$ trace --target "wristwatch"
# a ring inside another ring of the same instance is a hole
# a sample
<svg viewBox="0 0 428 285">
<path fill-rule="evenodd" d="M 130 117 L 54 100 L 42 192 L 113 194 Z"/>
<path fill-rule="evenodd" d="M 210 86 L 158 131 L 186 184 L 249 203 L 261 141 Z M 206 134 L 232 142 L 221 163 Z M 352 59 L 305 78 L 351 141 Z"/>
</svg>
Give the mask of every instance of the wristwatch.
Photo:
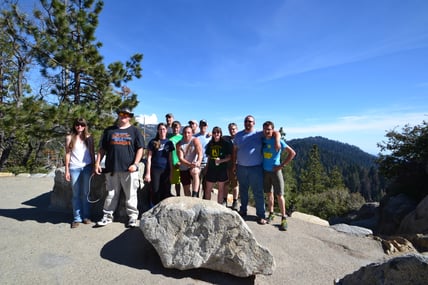
<svg viewBox="0 0 428 285">
<path fill-rule="evenodd" d="M 136 171 L 140 170 L 139 169 L 138 165 L 134 163 L 135 168 L 136 166 Z"/>
</svg>

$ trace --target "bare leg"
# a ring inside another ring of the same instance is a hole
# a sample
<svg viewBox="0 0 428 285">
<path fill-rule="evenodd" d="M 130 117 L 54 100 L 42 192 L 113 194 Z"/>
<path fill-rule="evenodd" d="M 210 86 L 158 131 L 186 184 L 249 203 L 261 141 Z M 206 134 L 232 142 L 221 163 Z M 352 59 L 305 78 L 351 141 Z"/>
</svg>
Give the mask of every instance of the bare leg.
<svg viewBox="0 0 428 285">
<path fill-rule="evenodd" d="M 188 185 L 183 185 L 184 195 L 187 196 L 191 196 L 190 188 L 190 184 Z"/>
<path fill-rule="evenodd" d="M 282 217 L 286 217 L 286 213 L 285 200 L 283 196 L 284 195 L 277 195 L 278 202 L 278 206 L 279 206 Z"/>
<path fill-rule="evenodd" d="M 175 186 L 176 196 L 180 196 L 181 188 L 181 187 L 180 183 L 179 183 L 175 184 Z"/>
<path fill-rule="evenodd" d="M 269 213 L 273 213 L 274 203 L 274 196 L 273 192 L 270 192 L 266 195 L 268 195 L 268 209 Z"/>
<path fill-rule="evenodd" d="M 225 182 L 217 182 L 218 188 L 218 195 L 217 197 L 218 203 L 222 204 L 223 202 L 223 200 L 224 194 L 222 193 L 226 192 L 225 189 Z M 207 185 L 208 187 L 208 183 L 207 181 Z M 226 196 L 227 198 L 227 193 Z"/>
<path fill-rule="evenodd" d="M 210 182 L 206 181 L 206 186 L 205 190 L 204 199 L 209 200 L 211 200 L 211 194 L 213 187 L 214 183 L 212 182 Z"/>
<path fill-rule="evenodd" d="M 200 174 L 195 174 L 197 175 L 192 175 L 192 191 L 198 193 L 199 193 L 200 182 L 199 175 Z"/>
</svg>

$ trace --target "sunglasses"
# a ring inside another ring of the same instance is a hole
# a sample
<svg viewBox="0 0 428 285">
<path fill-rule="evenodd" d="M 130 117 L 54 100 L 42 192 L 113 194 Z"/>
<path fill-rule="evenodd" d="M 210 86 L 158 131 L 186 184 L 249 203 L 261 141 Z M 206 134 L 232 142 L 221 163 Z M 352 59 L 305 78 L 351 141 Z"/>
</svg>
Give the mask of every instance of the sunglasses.
<svg viewBox="0 0 428 285">
<path fill-rule="evenodd" d="M 254 123 L 254 121 L 250 120 L 246 120 L 243 122 L 248 123 Z"/>
<path fill-rule="evenodd" d="M 78 126 L 82 127 L 86 127 L 86 124 L 81 123 L 77 123 L 76 125 L 75 123 L 75 127 L 80 127 Z"/>
<path fill-rule="evenodd" d="M 131 117 L 129 113 L 121 112 L 119 112 L 118 115 L 122 117 Z"/>
</svg>

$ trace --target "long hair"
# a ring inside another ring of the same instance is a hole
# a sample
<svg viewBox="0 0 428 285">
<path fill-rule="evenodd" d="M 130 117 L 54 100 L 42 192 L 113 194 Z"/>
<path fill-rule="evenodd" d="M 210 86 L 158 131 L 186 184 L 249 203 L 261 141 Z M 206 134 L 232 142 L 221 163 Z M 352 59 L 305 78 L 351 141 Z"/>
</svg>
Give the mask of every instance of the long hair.
<svg viewBox="0 0 428 285">
<path fill-rule="evenodd" d="M 224 140 L 222 130 L 220 127 L 216 126 L 212 129 L 212 134 L 214 134 L 214 132 L 218 132 L 220 133 L 220 137 L 219 142 L 225 141 Z M 213 138 L 208 142 L 207 147 L 210 146 L 210 145 L 215 143 Z"/>
<path fill-rule="evenodd" d="M 166 129 L 167 127 L 166 123 L 159 123 L 157 126 L 157 130 L 156 135 L 154 139 L 154 142 L 153 143 L 156 150 L 159 149 L 160 145 L 160 141 L 159 130 L 161 126 L 164 126 Z"/>
<path fill-rule="evenodd" d="M 83 118 L 76 118 L 74 122 L 71 129 L 71 140 L 69 146 L 68 146 L 70 150 L 73 149 L 74 146 L 78 135 L 78 133 L 75 127 L 77 125 L 81 125 L 85 126 L 84 130 L 82 133 L 83 138 L 82 139 L 84 142 L 86 146 L 88 146 L 88 142 L 87 139 L 90 135 L 88 128 L 88 126 L 86 120 Z"/>
</svg>

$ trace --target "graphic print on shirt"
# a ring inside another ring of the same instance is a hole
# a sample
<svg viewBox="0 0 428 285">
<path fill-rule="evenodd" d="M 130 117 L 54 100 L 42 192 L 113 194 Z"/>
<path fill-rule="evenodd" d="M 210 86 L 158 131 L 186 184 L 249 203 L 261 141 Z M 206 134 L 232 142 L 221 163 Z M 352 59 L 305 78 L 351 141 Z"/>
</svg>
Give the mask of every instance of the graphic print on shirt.
<svg viewBox="0 0 428 285">
<path fill-rule="evenodd" d="M 128 133 L 126 133 L 116 132 L 112 134 L 110 142 L 111 145 L 131 145 L 132 138 L 130 134 Z"/>
</svg>

